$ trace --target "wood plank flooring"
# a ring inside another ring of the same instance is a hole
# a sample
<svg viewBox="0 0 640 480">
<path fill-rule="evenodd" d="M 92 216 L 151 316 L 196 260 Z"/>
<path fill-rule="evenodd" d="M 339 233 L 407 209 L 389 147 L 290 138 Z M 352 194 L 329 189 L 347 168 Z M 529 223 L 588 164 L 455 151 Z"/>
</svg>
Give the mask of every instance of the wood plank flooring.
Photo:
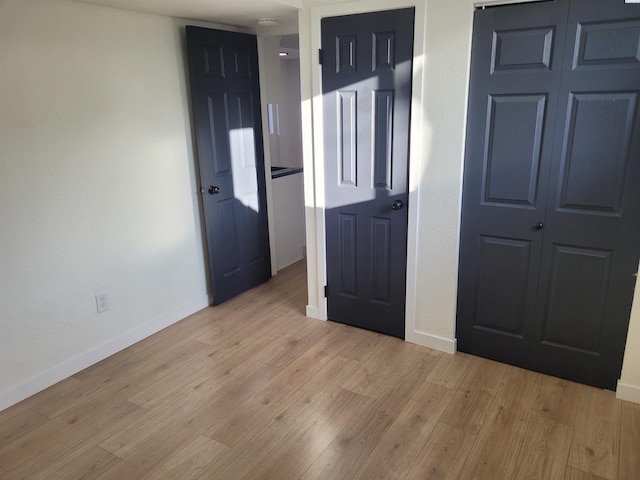
<svg viewBox="0 0 640 480">
<path fill-rule="evenodd" d="M 635 480 L 640 479 L 640 406 L 615 399 L 611 393 L 464 354 L 449 355 L 363 330 L 305 318 L 306 289 L 304 264 L 300 262 L 282 271 L 273 280 L 218 307 L 208 308 L 0 413 L 0 479 L 303 479 L 500 479 Z"/>
</svg>

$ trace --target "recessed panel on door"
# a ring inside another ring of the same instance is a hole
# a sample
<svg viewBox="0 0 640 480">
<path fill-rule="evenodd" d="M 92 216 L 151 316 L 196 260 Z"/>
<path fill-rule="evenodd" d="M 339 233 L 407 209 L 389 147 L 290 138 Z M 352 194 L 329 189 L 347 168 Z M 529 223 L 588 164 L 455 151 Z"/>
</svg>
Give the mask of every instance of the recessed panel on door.
<svg viewBox="0 0 640 480">
<path fill-rule="evenodd" d="M 231 48 L 231 54 L 230 77 L 236 77 L 250 79 L 252 76 L 251 57 L 251 53 L 249 49 Z"/>
<path fill-rule="evenodd" d="M 223 253 L 221 260 L 224 266 L 223 272 L 225 278 L 240 271 L 241 266 L 240 257 L 240 253 L 237 248 L 240 241 L 240 237 L 238 229 L 239 225 L 239 220 L 237 217 L 237 212 L 234 199 L 228 199 L 217 202 L 218 216 L 219 220 L 220 236 L 225 239 L 221 246 Z"/>
<path fill-rule="evenodd" d="M 339 215 L 339 234 L 340 238 L 339 255 L 339 259 L 333 259 L 339 262 L 340 277 L 339 294 L 345 296 L 349 296 L 357 299 L 358 291 L 357 285 L 358 281 L 358 254 L 357 215 L 345 213 Z"/>
<path fill-rule="evenodd" d="M 624 194 L 624 184 L 629 165 L 634 159 L 629 156 L 629 150 L 636 125 L 637 92 L 617 92 L 573 93 L 569 93 L 569 103 L 565 133 L 565 138 L 559 207 L 563 209 L 575 209 L 593 212 L 603 212 L 620 215 L 621 204 Z"/>
<path fill-rule="evenodd" d="M 220 45 L 207 45 L 203 47 L 204 63 L 204 75 L 211 77 L 219 77 L 223 78 L 225 75 L 224 54 L 223 56 L 224 48 Z"/>
<path fill-rule="evenodd" d="M 511 70 L 536 69 L 550 69 L 551 58 L 555 30 L 553 26 L 538 28 L 526 28 L 513 30 L 497 31 L 493 32 L 493 44 L 491 72 L 503 72 Z"/>
<path fill-rule="evenodd" d="M 395 32 L 379 32 L 377 33 L 373 33 L 373 55 L 374 61 L 372 67 L 374 71 L 392 69 L 395 67 Z"/>
<path fill-rule="evenodd" d="M 616 66 L 637 66 L 640 62 L 640 19 L 633 20 L 603 21 L 579 23 L 577 27 L 577 46 L 573 64 L 575 68 L 583 68 L 603 66 L 611 67 Z"/>
<path fill-rule="evenodd" d="M 389 305 L 392 278 L 391 273 L 391 223 L 390 219 L 374 217 L 371 222 L 373 245 L 371 258 L 372 266 L 371 270 L 372 272 L 371 280 L 372 284 L 372 293 L 373 302 Z"/>
<path fill-rule="evenodd" d="M 347 35 L 345 36 L 336 36 L 335 40 L 336 48 L 336 53 L 335 57 L 336 61 L 336 72 L 340 73 L 351 72 L 356 72 L 356 36 Z"/>
<path fill-rule="evenodd" d="M 208 110 L 209 140 L 212 148 L 210 153 L 212 160 L 214 171 L 216 176 L 231 175 L 231 164 L 229 134 L 228 133 L 230 129 L 228 120 L 227 103 L 227 95 L 223 92 L 218 93 L 211 93 L 207 94 Z"/>
<path fill-rule="evenodd" d="M 373 92 L 373 106 L 374 110 L 373 117 L 373 136 L 374 187 L 386 190 L 392 190 L 393 140 L 393 110 L 394 106 L 393 91 L 385 90 L 387 91 L 378 90 Z"/>
<path fill-rule="evenodd" d="M 535 205 L 539 174 L 539 169 L 542 137 L 545 115 L 546 95 L 493 95 L 489 97 L 485 158 L 484 201 L 490 203 L 500 203 L 514 206 L 531 207 Z"/>
<path fill-rule="evenodd" d="M 524 334 L 523 328 L 529 278 L 531 257 L 530 242 L 515 239 L 480 236 L 480 266 L 478 274 L 479 291 L 476 300 L 477 305 L 476 309 L 477 315 L 474 322 L 476 328 L 490 330 L 497 334 L 522 338 Z"/>
<path fill-rule="evenodd" d="M 613 252 L 560 245 L 554 245 L 554 249 L 548 291 L 543 293 L 547 299 L 546 308 L 543 318 L 543 343 L 552 344 L 558 347 L 578 350 L 594 355 L 599 355 L 602 329 L 606 323 L 606 304 L 609 300 L 608 294 Z"/>
<path fill-rule="evenodd" d="M 339 102 L 338 111 L 338 116 L 336 123 L 338 130 L 337 159 L 341 176 L 339 180 L 341 185 L 357 186 L 357 159 L 356 155 L 357 141 L 357 92 L 353 91 L 340 91 L 337 98 Z"/>
</svg>

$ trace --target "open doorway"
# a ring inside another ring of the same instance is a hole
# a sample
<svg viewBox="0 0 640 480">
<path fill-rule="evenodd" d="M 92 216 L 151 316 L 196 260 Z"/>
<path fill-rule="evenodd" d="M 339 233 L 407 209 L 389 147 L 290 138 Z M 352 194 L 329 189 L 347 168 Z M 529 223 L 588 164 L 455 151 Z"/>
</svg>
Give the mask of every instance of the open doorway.
<svg viewBox="0 0 640 480">
<path fill-rule="evenodd" d="M 298 34 L 261 38 L 263 115 L 265 119 L 265 136 L 267 147 L 266 151 L 270 168 L 271 190 L 269 206 L 270 210 L 270 228 L 272 267 L 274 274 L 305 257 L 305 229 L 302 155 L 300 71 Z"/>
</svg>

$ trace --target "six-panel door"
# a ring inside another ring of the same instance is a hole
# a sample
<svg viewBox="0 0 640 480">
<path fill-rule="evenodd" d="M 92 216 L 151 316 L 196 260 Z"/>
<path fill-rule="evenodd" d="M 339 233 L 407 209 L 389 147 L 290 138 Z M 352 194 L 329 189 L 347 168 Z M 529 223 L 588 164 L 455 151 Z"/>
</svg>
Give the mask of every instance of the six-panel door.
<svg viewBox="0 0 640 480">
<path fill-rule="evenodd" d="M 407 226 L 409 131 L 413 42 L 413 8 L 322 19 L 322 77 L 324 129 L 328 310 L 329 319 L 397 336 L 404 337 L 404 329 Z"/>
<path fill-rule="evenodd" d="M 594 385 L 614 388 L 620 371 L 640 246 L 640 126 L 638 122 L 638 95 L 640 88 L 640 8 L 617 0 L 559 1 L 494 8 L 476 12 L 465 168 L 460 259 L 458 307 L 458 345 L 461 350 Z"/>
<path fill-rule="evenodd" d="M 214 304 L 219 304 L 244 291 L 268 280 L 271 275 L 267 219 L 265 177 L 263 152 L 256 37 L 251 35 L 187 26 L 191 92 L 201 186 L 204 207 L 209 263 L 213 289 Z"/>
</svg>

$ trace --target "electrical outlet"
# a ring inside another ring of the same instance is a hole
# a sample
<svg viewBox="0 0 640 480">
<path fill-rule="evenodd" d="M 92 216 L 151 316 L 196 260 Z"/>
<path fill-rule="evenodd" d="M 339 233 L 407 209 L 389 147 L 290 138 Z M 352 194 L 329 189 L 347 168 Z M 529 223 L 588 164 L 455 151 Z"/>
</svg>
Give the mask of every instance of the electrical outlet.
<svg viewBox="0 0 640 480">
<path fill-rule="evenodd" d="M 109 310 L 109 306 L 108 295 L 105 291 L 104 293 L 96 294 L 95 296 L 97 309 L 97 313 L 101 313 L 106 311 Z"/>
</svg>

